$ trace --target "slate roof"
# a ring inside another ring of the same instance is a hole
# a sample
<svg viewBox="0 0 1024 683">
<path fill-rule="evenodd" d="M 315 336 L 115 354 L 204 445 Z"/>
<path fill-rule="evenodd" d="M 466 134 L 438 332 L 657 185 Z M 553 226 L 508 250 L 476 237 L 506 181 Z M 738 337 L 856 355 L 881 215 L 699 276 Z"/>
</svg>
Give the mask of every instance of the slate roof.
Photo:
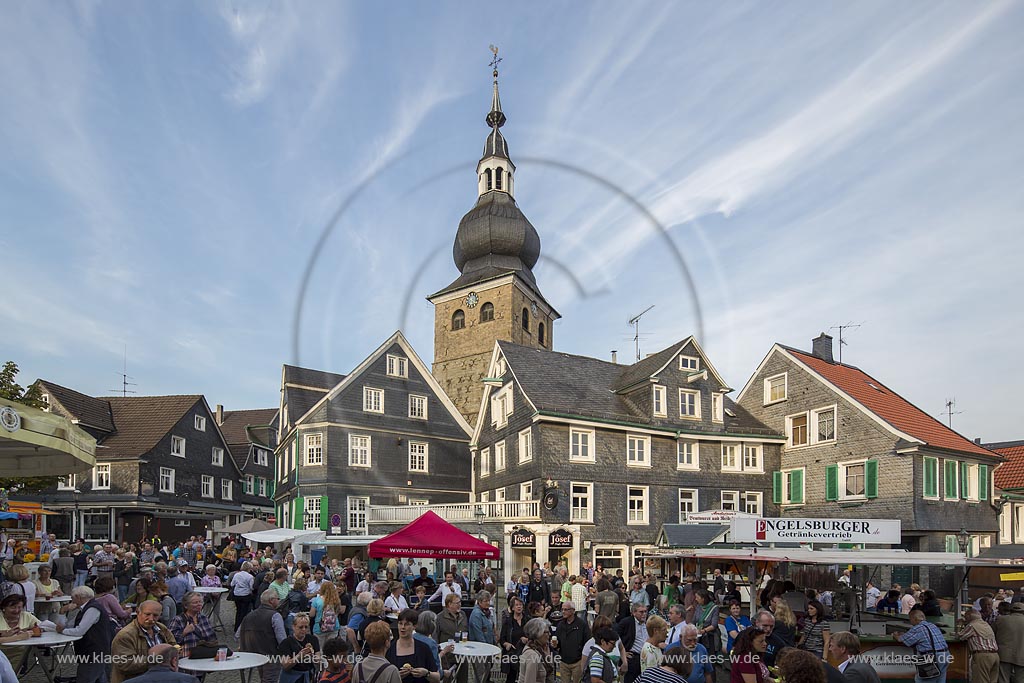
<svg viewBox="0 0 1024 683">
<path fill-rule="evenodd" d="M 993 453 L 942 424 L 939 420 L 923 411 L 860 369 L 849 365 L 826 361 L 806 352 L 783 346 L 791 354 L 877 416 L 895 428 L 933 447 L 992 457 Z"/>
<path fill-rule="evenodd" d="M 285 403 L 288 407 L 289 419 L 293 424 L 300 418 L 306 414 L 310 409 L 328 393 L 328 390 L 320 391 L 310 390 L 293 387 L 285 387 Z"/>
<path fill-rule="evenodd" d="M 655 419 L 624 396 L 615 392 L 615 387 L 628 385 L 621 379 L 625 375 L 647 377 L 681 347 L 678 343 L 633 365 L 627 366 L 593 358 L 534 348 L 499 340 L 499 346 L 521 387 L 538 410 L 581 417 L 675 428 L 691 426 L 664 419 Z M 768 436 L 779 436 L 726 396 L 724 407 L 735 413 L 736 417 L 726 416 L 724 433 L 761 434 Z M 650 361 L 662 360 L 656 365 Z M 643 367 L 638 371 L 634 367 L 638 365 Z"/>
<path fill-rule="evenodd" d="M 1013 442 L 1007 442 L 984 444 L 985 447 L 1004 457 L 1006 461 L 995 470 L 994 480 L 996 488 L 1006 490 L 1024 488 L 1024 441 L 1017 441 Z"/>
<path fill-rule="evenodd" d="M 284 384 L 290 383 L 307 387 L 312 387 L 329 390 L 344 380 L 345 375 L 323 371 L 284 364 Z"/>
<path fill-rule="evenodd" d="M 227 444 L 234 445 L 251 443 L 254 436 L 259 443 L 259 430 L 251 437 L 246 428 L 251 427 L 263 427 L 270 424 L 277 412 L 277 408 L 260 409 L 229 411 L 223 412 L 223 423 L 219 426 Z"/>
<path fill-rule="evenodd" d="M 686 341 L 685 340 L 661 351 L 651 355 L 627 367 L 621 374 L 611 389 L 618 391 L 632 386 L 648 379 L 680 352 Z"/>
<path fill-rule="evenodd" d="M 109 403 L 117 429 L 115 433 L 103 440 L 101 456 L 103 460 L 136 458 L 153 449 L 157 444 L 191 408 L 204 399 L 201 395 L 173 395 L 162 396 L 104 397 L 103 400 Z"/>
<path fill-rule="evenodd" d="M 1024 558 L 1024 545 L 1020 544 L 997 544 L 982 550 L 977 556 L 982 559 L 1017 559 Z"/>
<path fill-rule="evenodd" d="M 56 400 L 71 418 L 85 424 L 107 432 L 114 432 L 115 426 L 109 404 L 105 400 L 89 396 L 47 380 L 39 379 L 39 383 L 43 389 L 43 393 L 47 393 L 51 398 Z"/>
<path fill-rule="evenodd" d="M 694 548 L 707 547 L 714 541 L 725 535 L 730 529 L 730 525 L 706 524 L 663 524 L 662 529 L 665 536 L 666 548 Z"/>
</svg>

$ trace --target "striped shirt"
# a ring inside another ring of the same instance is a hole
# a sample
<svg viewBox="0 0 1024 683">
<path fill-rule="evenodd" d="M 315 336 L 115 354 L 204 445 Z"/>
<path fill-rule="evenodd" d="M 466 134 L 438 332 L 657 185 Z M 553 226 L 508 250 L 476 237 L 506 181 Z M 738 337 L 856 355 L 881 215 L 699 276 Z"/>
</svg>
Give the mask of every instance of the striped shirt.
<svg viewBox="0 0 1024 683">
<path fill-rule="evenodd" d="M 993 630 L 989 624 L 983 620 L 977 619 L 967 624 L 959 634 L 959 638 L 968 640 L 969 650 L 974 653 L 981 652 L 997 652 L 998 648 Z"/>
</svg>

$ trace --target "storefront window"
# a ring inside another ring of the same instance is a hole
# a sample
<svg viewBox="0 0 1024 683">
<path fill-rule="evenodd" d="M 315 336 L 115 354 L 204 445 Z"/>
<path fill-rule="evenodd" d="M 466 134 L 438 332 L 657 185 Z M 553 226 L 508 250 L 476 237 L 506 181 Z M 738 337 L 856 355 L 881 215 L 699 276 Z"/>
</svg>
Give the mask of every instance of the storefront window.
<svg viewBox="0 0 1024 683">
<path fill-rule="evenodd" d="M 83 521 L 83 532 L 81 535 L 87 540 L 109 540 L 110 535 L 109 522 L 109 513 L 86 513 L 82 515 Z"/>
<path fill-rule="evenodd" d="M 621 569 L 625 570 L 624 563 L 623 550 L 619 549 L 605 548 L 595 548 L 594 553 L 594 566 L 601 565 L 606 573 L 611 573 L 613 576 L 616 569 Z"/>
</svg>

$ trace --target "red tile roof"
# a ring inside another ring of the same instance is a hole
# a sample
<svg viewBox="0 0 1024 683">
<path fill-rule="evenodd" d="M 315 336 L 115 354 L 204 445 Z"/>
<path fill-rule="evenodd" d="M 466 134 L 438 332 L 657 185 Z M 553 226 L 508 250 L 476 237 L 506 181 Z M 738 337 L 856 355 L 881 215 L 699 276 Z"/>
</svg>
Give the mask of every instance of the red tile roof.
<svg viewBox="0 0 1024 683">
<path fill-rule="evenodd" d="M 1024 488 L 1024 444 L 1005 447 L 992 447 L 993 451 L 1005 457 L 1006 461 L 995 470 L 995 487 L 999 489 L 1013 489 Z"/>
<path fill-rule="evenodd" d="M 860 369 L 847 365 L 826 361 L 810 354 L 793 349 L 786 348 L 793 356 L 857 401 L 864 407 L 895 428 L 931 446 L 973 454 L 992 456 L 993 452 L 975 443 L 944 425 L 934 417 L 921 410 Z"/>
</svg>

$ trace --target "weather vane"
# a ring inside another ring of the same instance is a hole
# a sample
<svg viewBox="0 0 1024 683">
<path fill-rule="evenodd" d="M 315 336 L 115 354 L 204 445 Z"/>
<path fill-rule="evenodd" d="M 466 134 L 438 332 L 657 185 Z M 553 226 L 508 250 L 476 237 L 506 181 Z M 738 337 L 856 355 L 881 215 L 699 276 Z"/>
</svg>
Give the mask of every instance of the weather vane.
<svg viewBox="0 0 1024 683">
<path fill-rule="evenodd" d="M 502 58 L 498 57 L 498 47 L 492 44 L 489 48 L 493 55 L 492 61 L 488 64 L 493 68 L 493 75 L 496 80 L 498 76 L 498 65 L 502 60 Z"/>
</svg>

